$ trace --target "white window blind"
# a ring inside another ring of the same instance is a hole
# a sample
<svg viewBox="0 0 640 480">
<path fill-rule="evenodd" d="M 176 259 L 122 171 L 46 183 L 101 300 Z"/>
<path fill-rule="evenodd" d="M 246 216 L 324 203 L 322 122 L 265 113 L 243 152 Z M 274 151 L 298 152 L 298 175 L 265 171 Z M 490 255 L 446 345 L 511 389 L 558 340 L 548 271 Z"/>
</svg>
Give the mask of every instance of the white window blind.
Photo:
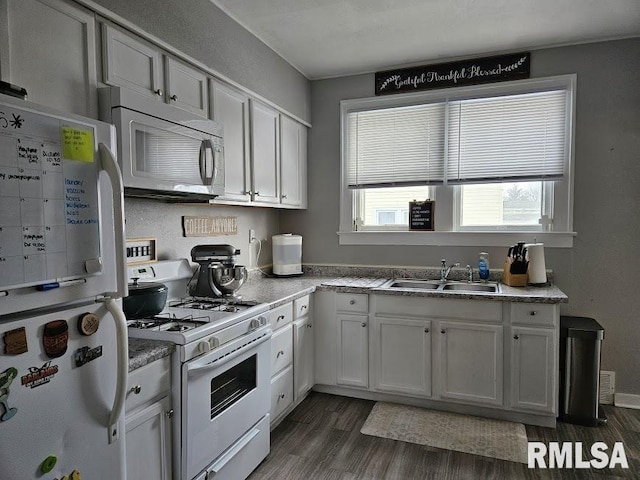
<svg viewBox="0 0 640 480">
<path fill-rule="evenodd" d="M 565 175 L 566 156 L 568 91 L 563 89 L 550 91 L 465 100 L 451 101 L 449 105 L 447 183 L 471 183 L 552 180 L 561 178 Z"/>
<path fill-rule="evenodd" d="M 398 107 L 375 110 L 348 112 L 347 117 L 348 140 L 347 145 L 347 186 L 353 189 L 442 184 L 444 180 L 444 137 L 445 103 L 437 103 L 404 107 Z"/>
</svg>

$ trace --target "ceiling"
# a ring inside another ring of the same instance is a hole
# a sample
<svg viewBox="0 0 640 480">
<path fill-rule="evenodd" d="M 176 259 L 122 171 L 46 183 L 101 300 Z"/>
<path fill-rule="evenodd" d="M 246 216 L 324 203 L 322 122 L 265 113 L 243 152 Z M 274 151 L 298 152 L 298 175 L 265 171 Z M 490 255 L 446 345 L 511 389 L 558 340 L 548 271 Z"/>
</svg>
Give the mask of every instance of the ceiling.
<svg viewBox="0 0 640 480">
<path fill-rule="evenodd" d="M 432 62 L 436 60 L 613 39 L 640 36 L 640 0 L 210 0 L 275 51 L 309 79 L 315 79 L 375 71 L 397 66 Z"/>
</svg>

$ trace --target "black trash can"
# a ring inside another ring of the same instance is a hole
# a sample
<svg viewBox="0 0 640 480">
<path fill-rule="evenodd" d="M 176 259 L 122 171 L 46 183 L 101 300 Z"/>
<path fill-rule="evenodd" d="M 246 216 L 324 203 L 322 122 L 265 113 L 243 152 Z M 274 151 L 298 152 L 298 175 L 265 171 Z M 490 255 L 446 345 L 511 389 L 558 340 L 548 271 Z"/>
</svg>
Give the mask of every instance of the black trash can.
<svg viewBox="0 0 640 480">
<path fill-rule="evenodd" d="M 560 316 L 560 396 L 559 400 L 560 420 L 569 423 L 590 426 L 595 426 L 606 422 L 606 418 L 599 408 L 599 382 L 601 346 L 604 335 L 604 329 L 595 319 L 584 317 Z"/>
</svg>

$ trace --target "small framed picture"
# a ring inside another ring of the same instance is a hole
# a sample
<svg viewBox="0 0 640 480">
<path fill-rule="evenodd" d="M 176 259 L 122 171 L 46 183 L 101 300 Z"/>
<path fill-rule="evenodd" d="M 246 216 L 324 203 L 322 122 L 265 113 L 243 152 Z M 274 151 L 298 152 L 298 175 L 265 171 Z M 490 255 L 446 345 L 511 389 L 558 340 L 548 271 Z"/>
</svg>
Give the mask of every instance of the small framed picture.
<svg viewBox="0 0 640 480">
<path fill-rule="evenodd" d="M 415 201 L 409 202 L 409 230 L 426 231 L 434 231 L 434 208 L 435 202 L 428 199 L 424 201 Z"/>
</svg>

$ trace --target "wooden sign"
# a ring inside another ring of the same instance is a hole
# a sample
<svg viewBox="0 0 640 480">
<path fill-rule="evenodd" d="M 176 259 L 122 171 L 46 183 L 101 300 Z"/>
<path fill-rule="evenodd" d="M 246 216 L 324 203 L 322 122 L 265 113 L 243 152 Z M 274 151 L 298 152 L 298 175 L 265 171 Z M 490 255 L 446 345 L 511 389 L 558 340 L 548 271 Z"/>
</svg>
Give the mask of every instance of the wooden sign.
<svg viewBox="0 0 640 480">
<path fill-rule="evenodd" d="M 417 201 L 409 202 L 409 230 L 434 231 L 434 208 L 435 202 L 433 201 L 427 200 L 425 201 Z"/>
<path fill-rule="evenodd" d="M 238 224 L 237 223 L 237 217 L 205 217 L 183 216 L 183 235 L 186 237 L 200 237 L 226 235 L 237 235 Z"/>
<path fill-rule="evenodd" d="M 521 53 L 430 65 L 379 72 L 375 73 L 375 94 L 380 95 L 418 91 L 429 89 L 461 86 L 529 78 L 530 74 L 530 52 Z"/>
</svg>

